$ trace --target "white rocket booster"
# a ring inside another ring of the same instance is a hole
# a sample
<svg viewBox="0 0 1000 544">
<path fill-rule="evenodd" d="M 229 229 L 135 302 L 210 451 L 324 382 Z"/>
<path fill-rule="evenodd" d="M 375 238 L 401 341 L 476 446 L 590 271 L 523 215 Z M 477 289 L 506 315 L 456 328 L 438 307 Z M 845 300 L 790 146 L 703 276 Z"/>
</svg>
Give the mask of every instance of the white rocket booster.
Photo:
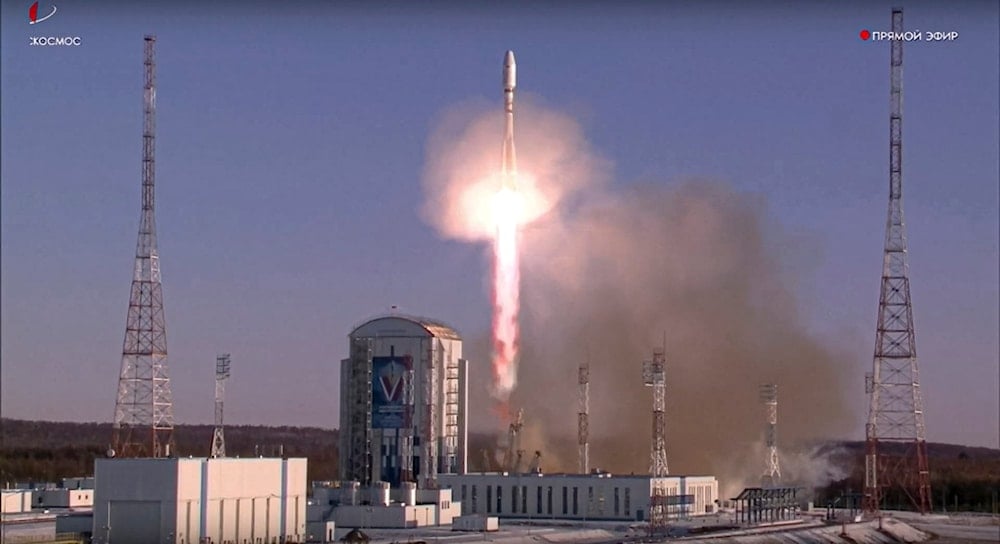
<svg viewBox="0 0 1000 544">
<path fill-rule="evenodd" d="M 513 52 L 508 50 L 504 56 L 502 81 L 503 87 L 505 115 L 505 130 L 502 149 L 502 166 L 503 187 L 516 190 L 516 173 L 517 173 L 513 131 L 514 93 L 516 85 L 516 65 Z"/>
</svg>

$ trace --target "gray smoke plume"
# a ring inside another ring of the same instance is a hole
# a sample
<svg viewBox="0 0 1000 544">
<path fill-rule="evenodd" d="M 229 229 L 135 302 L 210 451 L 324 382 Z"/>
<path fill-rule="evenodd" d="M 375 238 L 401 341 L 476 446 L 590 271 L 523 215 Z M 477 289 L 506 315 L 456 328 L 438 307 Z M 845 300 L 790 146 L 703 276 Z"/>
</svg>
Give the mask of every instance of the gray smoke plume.
<svg viewBox="0 0 1000 544">
<path fill-rule="evenodd" d="M 590 406 L 591 465 L 621 473 L 649 471 L 652 393 L 641 382 L 641 362 L 665 341 L 667 360 L 667 448 L 671 473 L 709 474 L 734 481 L 760 477 L 763 457 L 757 453 L 764 423 L 764 410 L 758 399 L 759 383 L 779 384 L 779 440 L 791 444 L 814 438 L 842 437 L 853 419 L 845 394 L 845 377 L 854 365 L 845 353 L 811 335 L 796 299 L 798 261 L 803 258 L 794 236 L 768 217 L 764 197 L 738 193 L 727 184 L 709 181 L 668 182 L 606 189 L 607 165 L 588 148 L 577 124 L 548 111 L 543 117 L 554 133 L 526 118 L 532 145 L 523 145 L 518 132 L 519 161 L 529 171 L 537 163 L 536 183 L 547 195 L 556 195 L 549 207 L 522 230 L 522 338 L 518 385 L 512 397 L 512 407 L 526 409 L 525 451 L 542 450 L 545 470 L 576 470 L 577 366 L 587 357 L 591 365 Z M 477 161 L 499 152 L 499 129 L 485 139 L 481 115 L 466 118 L 470 130 L 449 145 L 439 138 L 429 149 L 428 202 L 447 210 L 431 221 L 447 235 L 460 235 L 467 210 L 450 195 L 461 193 L 463 153 Z M 507 431 L 486 406 L 473 407 L 472 426 Z M 465 347 L 472 361 L 489 361 L 488 334 Z M 477 365 L 480 374 L 472 378 L 471 398 L 487 398 L 487 365 Z M 573 183 L 560 185 L 548 179 L 562 164 L 588 165 L 571 169 Z M 539 161 L 550 149 L 558 149 L 558 160 Z M 799 472 L 825 473 L 822 467 Z"/>
</svg>

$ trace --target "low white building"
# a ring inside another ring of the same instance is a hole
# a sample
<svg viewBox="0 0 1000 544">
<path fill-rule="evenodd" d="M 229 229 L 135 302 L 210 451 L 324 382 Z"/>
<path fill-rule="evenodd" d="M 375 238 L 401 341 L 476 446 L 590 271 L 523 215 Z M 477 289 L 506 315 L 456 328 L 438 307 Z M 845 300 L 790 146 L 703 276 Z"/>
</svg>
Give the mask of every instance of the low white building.
<svg viewBox="0 0 1000 544">
<path fill-rule="evenodd" d="M 285 540 L 300 541 L 306 537 L 306 459 L 254 458 L 243 459 L 233 458 L 147 458 L 143 459 L 97 459 L 95 465 L 94 521 L 93 536 L 95 542 L 112 541 L 116 544 L 138 544 L 157 543 L 193 544 L 209 538 L 214 542 L 268 542 Z"/>
<path fill-rule="evenodd" d="M 14 514 L 30 512 L 32 508 L 32 496 L 33 492 L 31 490 L 17 489 L 5 489 L 0 491 L 0 513 L 5 514 Z"/>
<path fill-rule="evenodd" d="M 526 474 L 491 473 L 470 473 L 462 475 L 439 475 L 440 485 L 451 488 L 461 504 L 463 515 L 476 514 L 491 516 L 520 518 L 643 521 L 649 519 L 650 498 L 654 488 L 659 487 L 667 496 L 668 512 L 672 517 L 715 513 L 718 496 L 718 482 L 714 476 L 672 476 L 653 478 L 647 475 L 615 475 L 600 473 L 586 475 L 530 473 Z"/>
<path fill-rule="evenodd" d="M 452 524 L 453 519 L 461 514 L 461 503 L 452 501 L 452 489 L 419 489 L 411 482 L 404 482 L 400 488 L 391 488 L 387 482 L 380 482 L 368 489 L 361 490 L 357 482 L 345 482 L 339 485 L 329 484 L 314 485 L 310 502 L 307 511 L 307 520 L 311 523 L 334 521 L 337 528 L 412 528 Z"/>
</svg>

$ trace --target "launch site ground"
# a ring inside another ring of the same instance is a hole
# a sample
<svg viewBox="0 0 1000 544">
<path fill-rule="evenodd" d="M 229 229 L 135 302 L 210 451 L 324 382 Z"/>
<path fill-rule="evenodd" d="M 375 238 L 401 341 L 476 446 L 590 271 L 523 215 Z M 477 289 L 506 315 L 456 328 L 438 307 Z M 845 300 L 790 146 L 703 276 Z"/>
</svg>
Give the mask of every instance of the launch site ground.
<svg viewBox="0 0 1000 544">
<path fill-rule="evenodd" d="M 922 516 L 907 512 L 886 512 L 881 532 L 877 521 L 841 524 L 823 523 L 824 511 L 812 510 L 800 523 L 718 531 L 700 535 L 694 533 L 699 529 L 717 527 L 721 529 L 733 523 L 729 515 L 725 513 L 671 524 L 670 534 L 659 538 L 646 536 L 644 524 L 627 524 L 619 522 L 588 521 L 582 523 L 529 520 L 505 520 L 498 531 L 490 533 L 460 533 L 445 527 L 410 529 L 374 529 L 365 531 L 373 544 L 398 544 L 424 542 L 462 543 L 489 542 L 500 544 L 563 543 L 607 544 L 633 542 L 658 542 L 669 541 L 722 544 L 839 543 L 867 543 L 928 542 L 951 544 L 1000 541 L 1000 516 L 964 514 L 934 514 Z"/>
</svg>

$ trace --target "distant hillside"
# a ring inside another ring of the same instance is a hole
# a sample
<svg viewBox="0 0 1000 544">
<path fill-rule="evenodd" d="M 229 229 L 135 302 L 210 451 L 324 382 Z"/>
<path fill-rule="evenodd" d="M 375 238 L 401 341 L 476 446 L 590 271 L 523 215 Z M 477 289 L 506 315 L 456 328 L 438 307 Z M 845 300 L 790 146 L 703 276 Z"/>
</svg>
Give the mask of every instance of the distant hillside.
<svg viewBox="0 0 1000 544">
<path fill-rule="evenodd" d="M 111 436 L 111 424 L 31 421 L 0 419 L 0 481 L 57 481 L 63 477 L 93 474 L 93 458 L 104 455 Z M 990 511 L 1000 489 L 1000 450 L 996 449 L 935 443 L 928 443 L 931 470 L 934 509 L 940 509 L 943 501 L 951 509 L 967 510 Z M 310 480 L 332 480 L 337 478 L 338 456 L 337 448 L 338 430 L 305 427 L 226 426 L 227 453 L 232 456 L 273 455 L 281 445 L 286 456 L 308 456 L 308 476 Z M 822 446 L 838 465 L 848 468 L 850 476 L 816 491 L 817 504 L 848 491 L 858 492 L 863 488 L 864 442 L 831 442 Z M 174 430 L 178 455 L 204 456 L 209 453 L 213 430 L 212 425 L 180 425 Z M 483 457 L 480 452 L 496 443 L 496 436 L 470 433 L 469 461 L 471 470 L 482 470 Z M 902 498 L 889 496 L 890 504 L 901 502 Z"/>
<path fill-rule="evenodd" d="M 93 458 L 104 456 L 112 435 L 111 423 L 85 423 L 32 421 L 1 419 L 0 424 L 0 481 L 22 481 L 29 480 L 56 481 L 63 477 L 93 474 Z M 227 426 L 225 432 L 227 454 L 231 456 L 277 455 L 279 447 L 283 447 L 285 456 L 305 456 L 309 458 L 309 477 L 313 479 L 334 479 L 337 463 L 337 431 L 306 427 Z M 205 456 L 209 454 L 214 427 L 210 425 L 177 425 L 174 434 L 178 455 Z"/>
</svg>

